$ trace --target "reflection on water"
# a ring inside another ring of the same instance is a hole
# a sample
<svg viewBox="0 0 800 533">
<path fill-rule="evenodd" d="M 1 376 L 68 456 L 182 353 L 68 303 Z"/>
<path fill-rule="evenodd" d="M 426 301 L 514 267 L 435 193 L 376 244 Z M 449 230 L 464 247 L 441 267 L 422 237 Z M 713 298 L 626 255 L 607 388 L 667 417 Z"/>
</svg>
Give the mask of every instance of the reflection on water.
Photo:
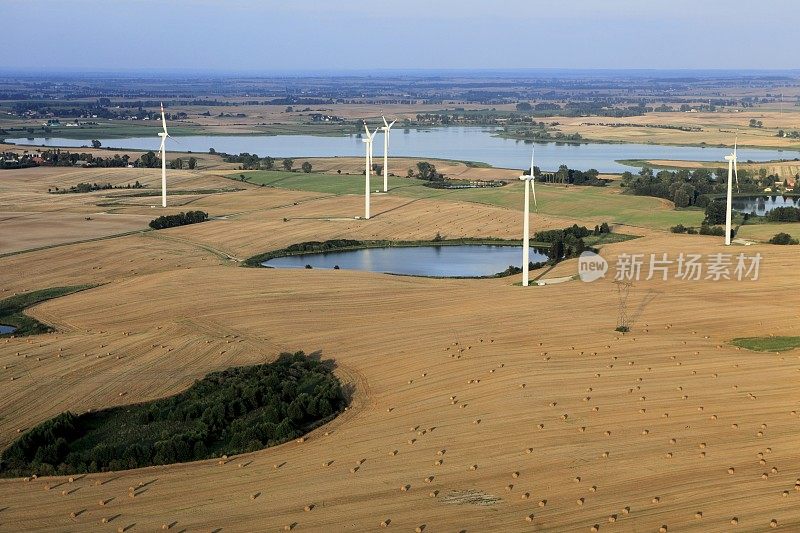
<svg viewBox="0 0 800 533">
<path fill-rule="evenodd" d="M 747 197 L 733 198 L 732 202 L 732 206 L 735 211 L 763 216 L 768 212 L 777 207 L 800 207 L 800 197 L 768 196 L 761 196 L 757 197 Z"/>
<path fill-rule="evenodd" d="M 474 127 L 449 127 L 424 130 L 393 130 L 391 137 L 391 156 L 424 157 L 483 162 L 501 168 L 523 168 L 529 163 L 530 145 L 522 141 L 495 137 L 493 129 Z M 644 144 L 596 144 L 536 143 L 536 164 L 546 171 L 556 170 L 562 163 L 573 169 L 587 170 L 592 167 L 602 172 L 639 171 L 634 168 L 617 163 L 620 159 L 660 159 L 718 161 L 724 167 L 724 156 L 730 152 L 730 148 L 712 148 L 648 145 Z M 266 156 L 280 157 L 363 156 L 363 144 L 359 135 L 341 136 L 282 135 L 273 136 L 254 135 L 198 135 L 179 138 L 180 145 L 172 143 L 167 149 L 207 153 L 210 147 L 217 151 L 235 154 L 246 152 Z M 160 141 L 154 134 L 148 137 L 135 137 L 124 139 L 99 139 L 103 146 L 157 151 Z M 739 152 L 740 161 L 760 161 L 800 157 L 800 152 L 741 148 Z M 65 147 L 88 146 L 89 140 L 38 137 L 33 139 L 20 138 L 7 140 L 14 143 Z M 379 137 L 376 141 L 378 153 L 384 141 Z M 404 174 L 405 163 L 395 173 Z"/>
<path fill-rule="evenodd" d="M 490 276 L 505 270 L 510 266 L 521 266 L 522 246 L 472 245 L 449 245 L 447 246 L 392 247 L 297 255 L 272 259 L 261 264 L 265 266 L 280 268 L 303 268 L 308 264 L 314 268 L 331 269 L 338 266 L 342 269 L 387 273 L 440 277 L 469 277 Z M 545 261 L 549 258 L 540 250 L 531 248 L 530 259 L 533 263 Z"/>
<path fill-rule="evenodd" d="M 0 335 L 13 333 L 17 329 L 16 327 L 0 324 Z"/>
</svg>

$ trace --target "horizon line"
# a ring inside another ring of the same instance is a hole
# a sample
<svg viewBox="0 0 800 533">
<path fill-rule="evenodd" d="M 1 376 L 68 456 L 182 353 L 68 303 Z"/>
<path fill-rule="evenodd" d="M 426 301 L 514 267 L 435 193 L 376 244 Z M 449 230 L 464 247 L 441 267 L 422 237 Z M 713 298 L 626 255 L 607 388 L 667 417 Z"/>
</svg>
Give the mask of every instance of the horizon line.
<svg viewBox="0 0 800 533">
<path fill-rule="evenodd" d="M 174 77 L 193 75 L 220 76 L 231 77 L 235 76 L 268 77 L 374 77 L 378 75 L 419 75 L 464 74 L 484 75 L 579 74 L 589 75 L 610 74 L 637 74 L 642 75 L 675 74 L 705 74 L 750 76 L 767 75 L 779 75 L 800 76 L 800 68 L 644 68 L 634 67 L 612 68 L 603 67 L 581 68 L 541 67 L 495 68 L 488 67 L 466 68 L 459 67 L 381 68 L 324 69 L 320 68 L 298 69 L 206 69 L 173 67 L 165 68 L 97 68 L 61 67 L 49 69 L 30 68 L 0 67 L 0 76 L 46 77 L 51 76 L 86 75 L 94 76 L 167 75 Z"/>
</svg>

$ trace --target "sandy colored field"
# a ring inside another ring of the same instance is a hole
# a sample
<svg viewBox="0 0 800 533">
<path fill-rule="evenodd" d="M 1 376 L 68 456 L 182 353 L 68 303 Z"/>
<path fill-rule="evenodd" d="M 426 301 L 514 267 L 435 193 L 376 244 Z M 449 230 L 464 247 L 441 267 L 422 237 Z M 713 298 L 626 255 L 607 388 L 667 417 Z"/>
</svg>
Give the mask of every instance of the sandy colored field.
<svg viewBox="0 0 800 533">
<path fill-rule="evenodd" d="M 416 163 L 422 161 L 426 161 L 431 163 L 436 167 L 437 171 L 444 174 L 451 179 L 484 180 L 502 179 L 507 180 L 517 179 L 521 173 L 520 169 L 489 168 L 470 166 L 460 162 L 430 158 L 410 157 L 391 157 L 388 162 L 391 173 L 400 176 L 406 176 L 409 168 L 417 172 Z M 312 165 L 314 172 L 335 173 L 340 169 L 343 173 L 364 175 L 364 158 L 352 157 L 330 157 L 328 158 L 294 158 L 296 168 L 301 167 L 302 163 L 308 160 Z M 382 157 L 375 156 L 375 164 L 383 164 Z"/>
<path fill-rule="evenodd" d="M 230 163 L 225 163 L 219 155 L 214 155 L 206 153 L 194 153 L 174 151 L 170 151 L 168 155 L 168 160 L 173 160 L 180 157 L 186 161 L 191 157 L 197 158 L 197 170 L 225 170 L 235 168 L 237 165 Z M 88 147 L 80 148 L 65 148 L 64 150 L 69 151 L 73 153 L 90 154 L 94 157 L 108 158 L 112 158 L 116 155 L 122 156 L 127 155 L 131 158 L 131 162 L 139 158 L 146 151 L 142 150 L 126 149 L 125 150 L 104 148 L 97 149 Z M 0 143 L 0 152 L 11 152 L 19 154 L 32 153 L 40 153 L 47 149 L 42 147 L 22 146 L 4 143 Z M 171 147 L 175 149 L 176 145 Z M 87 144 L 91 141 L 86 141 Z"/>
<path fill-rule="evenodd" d="M 3 171 L 0 177 L 0 254 L 102 237 L 146 229 L 148 222 L 164 212 L 159 208 L 157 212 L 152 208 L 160 203 L 160 171 L 156 169 L 91 169 L 48 167 L 37 167 L 11 171 Z M 212 196 L 219 191 L 231 191 L 250 188 L 248 184 L 238 184 L 221 176 L 199 171 L 169 171 L 169 188 L 172 192 L 168 213 L 194 208 L 192 204 L 207 196 Z M 51 194 L 47 190 L 66 189 L 79 183 L 110 183 L 114 186 L 123 187 L 137 181 L 145 185 L 146 189 L 114 189 L 82 194 Z M 210 207 L 211 215 L 224 215 L 231 212 Z M 247 201 L 237 201 L 240 207 L 248 207 Z M 285 201 L 294 200 L 297 195 L 289 195 Z M 263 208 L 270 203 L 259 202 L 258 207 Z M 274 198 L 281 203 L 279 192 Z"/>
<path fill-rule="evenodd" d="M 747 170 L 757 174 L 761 168 L 766 169 L 768 175 L 777 175 L 781 179 L 786 179 L 792 186 L 800 170 L 800 163 L 793 161 L 784 161 L 780 162 L 758 163 L 749 164 L 747 163 L 739 163 L 739 168 Z M 698 161 L 674 160 L 649 160 L 648 163 L 654 167 L 671 168 L 707 168 L 711 169 L 726 168 L 725 165 L 716 162 Z"/>
<path fill-rule="evenodd" d="M 211 461 L 68 478 L 0 480 L 0 531 L 154 531 L 167 524 L 177 531 L 279 531 L 290 525 L 297 531 L 375 531 L 383 521 L 400 531 L 588 531 L 593 525 L 623 531 L 761 531 L 774 519 L 783 530 L 800 529 L 798 418 L 799 351 L 779 354 L 742 352 L 726 344 L 733 337 L 775 334 L 797 335 L 796 248 L 758 245 L 731 250 L 763 256 L 759 281 L 643 281 L 636 284 L 627 303 L 634 325 L 632 335 L 615 334 L 618 299 L 611 281 L 578 282 L 522 289 L 516 277 L 494 280 L 438 280 L 343 271 L 244 269 L 232 260 L 300 241 L 339 237 L 402 239 L 429 238 L 435 235 L 517 237 L 520 211 L 510 203 L 519 186 L 503 190 L 510 206 L 466 202 L 457 195 L 416 198 L 394 194 L 373 196 L 374 220 L 357 222 L 362 197 L 242 185 L 243 191 L 197 195 L 191 205 L 223 218 L 196 225 L 0 257 L 0 298 L 17 291 L 83 283 L 103 284 L 96 288 L 39 305 L 31 313 L 59 329 L 53 334 L 0 341 L 0 446 L 6 446 L 19 432 L 58 413 L 132 403 L 176 393 L 209 371 L 269 360 L 282 350 L 306 350 L 336 360 L 340 377 L 355 388 L 351 409 L 301 443 L 293 442 L 219 463 Z M 609 260 L 622 253 L 663 254 L 728 252 L 716 238 L 642 230 L 643 238 L 602 248 Z M 18 183 L 0 196 L 18 195 L 18 206 L 47 204 L 46 177 L 15 173 Z M 542 197 L 555 213 L 535 215 L 533 228 L 558 227 L 580 220 L 557 193 L 544 187 Z M 99 199 L 66 194 L 65 204 L 44 213 L 83 213 Z M 203 179 L 205 186 L 237 185 L 224 178 L 185 172 L 175 178 L 182 189 Z M 137 217 L 150 208 L 121 199 L 115 211 Z M 549 278 L 575 274 L 576 263 L 569 260 L 546 274 Z M 470 494 L 487 505 L 457 503 Z"/>
<path fill-rule="evenodd" d="M 777 136 L 778 130 L 793 130 L 800 129 L 800 112 L 791 108 L 783 112 L 766 109 L 757 109 L 739 112 L 689 113 L 684 112 L 650 113 L 644 116 L 619 118 L 603 117 L 582 117 L 570 118 L 556 117 L 551 119 L 560 123 L 558 129 L 566 133 L 579 133 L 588 140 L 661 144 L 722 145 L 732 145 L 737 132 L 739 145 L 766 148 L 799 149 L 797 140 Z M 647 125 L 683 126 L 694 128 L 700 127 L 701 131 L 684 131 L 673 129 L 647 127 Z M 763 128 L 750 128 L 748 122 L 752 119 L 763 121 Z M 626 124 L 621 127 L 612 127 L 607 124 Z M 776 159 L 781 155 L 776 153 Z"/>
</svg>

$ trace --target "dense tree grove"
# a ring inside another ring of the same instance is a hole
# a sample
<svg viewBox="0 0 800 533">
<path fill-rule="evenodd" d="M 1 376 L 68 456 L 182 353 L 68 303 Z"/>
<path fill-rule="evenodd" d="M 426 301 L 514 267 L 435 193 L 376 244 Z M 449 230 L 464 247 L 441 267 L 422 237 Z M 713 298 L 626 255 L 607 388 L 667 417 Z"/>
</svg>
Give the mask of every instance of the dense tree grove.
<svg viewBox="0 0 800 533">
<path fill-rule="evenodd" d="M 333 374 L 333 364 L 298 353 L 283 354 L 273 363 L 230 369 L 210 374 L 178 395 L 146 403 L 112 408 L 80 415 L 66 412 L 29 430 L 0 455 L 0 475 L 9 476 L 63 474 L 116 470 L 204 459 L 247 452 L 278 444 L 297 437 L 342 410 L 347 402 L 341 386 Z"/>
<path fill-rule="evenodd" d="M 533 240 L 539 242 L 544 242 L 549 243 L 551 247 L 549 254 L 551 262 L 557 262 L 561 260 L 578 256 L 589 248 L 582 239 L 591 235 L 598 235 L 606 233 L 610 233 L 610 227 L 605 222 L 601 225 L 595 227 L 594 231 L 590 230 L 584 226 L 579 226 L 576 224 L 567 228 L 556 230 L 546 230 L 535 233 Z"/>
<path fill-rule="evenodd" d="M 800 222 L 800 208 L 788 206 L 786 207 L 778 207 L 774 208 L 766 214 L 766 219 L 771 222 Z"/>
<path fill-rule="evenodd" d="M 238 155 L 225 154 L 221 154 L 224 161 L 231 163 L 236 163 L 240 164 L 242 170 L 273 170 L 275 167 L 275 160 L 269 156 L 262 158 L 255 154 L 245 152 Z"/>
<path fill-rule="evenodd" d="M 658 197 L 673 201 L 678 208 L 692 206 L 705 207 L 714 195 L 725 194 L 727 186 L 727 169 L 718 169 L 714 171 L 707 169 L 668 171 L 664 169 L 655 174 L 651 168 L 644 167 L 637 175 L 627 171 L 622 174 L 621 186 L 630 194 Z M 743 169 L 739 170 L 738 186 L 734 184 L 734 190 L 744 193 L 754 193 L 763 194 L 764 188 L 774 186 L 775 176 L 759 175 L 754 175 Z"/>
<path fill-rule="evenodd" d="M 441 181 L 445 179 L 445 175 L 437 171 L 435 165 L 426 161 L 422 161 L 416 163 L 417 171 L 414 175 L 413 169 L 409 169 L 408 177 L 416 177 L 419 179 L 430 181 Z"/>
<path fill-rule="evenodd" d="M 160 216 L 149 223 L 150 228 L 157 230 L 186 225 L 203 222 L 208 219 L 208 214 L 202 211 L 189 211 L 173 215 L 166 215 Z"/>
<path fill-rule="evenodd" d="M 609 179 L 599 178 L 599 171 L 595 169 L 590 169 L 586 171 L 574 170 L 562 164 L 555 173 L 544 173 L 540 171 L 539 167 L 534 166 L 534 179 L 539 182 L 549 183 L 568 184 L 580 186 L 597 186 L 602 187 L 613 181 Z M 524 170 L 523 175 L 530 175 L 530 170 Z"/>
</svg>

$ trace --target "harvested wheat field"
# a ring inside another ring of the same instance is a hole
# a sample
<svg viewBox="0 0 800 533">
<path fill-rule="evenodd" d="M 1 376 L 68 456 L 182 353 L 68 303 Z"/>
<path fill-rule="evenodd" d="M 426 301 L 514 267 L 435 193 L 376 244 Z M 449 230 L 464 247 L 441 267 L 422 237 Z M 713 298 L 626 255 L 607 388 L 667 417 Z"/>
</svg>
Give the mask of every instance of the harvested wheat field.
<svg viewBox="0 0 800 533">
<path fill-rule="evenodd" d="M 297 242 L 341 238 L 409 240 L 444 236 L 516 237 L 520 211 L 473 203 L 379 195 L 374 198 L 374 220 L 354 220 L 363 198 L 242 186 L 242 190 L 198 194 L 191 206 L 219 217 L 206 223 L 61 246 L 0 257 L 0 295 L 64 285 L 97 284 L 95 288 L 45 302 L 28 311 L 58 331 L 38 336 L 0 339 L 0 446 L 7 446 L 25 430 L 57 414 L 129 404 L 176 394 L 211 371 L 272 360 L 279 352 L 301 350 L 335 360 L 338 377 L 353 390 L 348 410 L 298 441 L 227 459 L 86 475 L 0 480 L 0 531 L 372 531 L 382 529 L 405 531 L 752 531 L 800 528 L 800 449 L 798 445 L 800 352 L 750 352 L 728 344 L 736 336 L 797 335 L 796 253 L 790 247 L 750 246 L 745 251 L 764 255 L 758 281 L 640 281 L 632 287 L 628 304 L 632 332 L 615 333 L 619 297 L 611 279 L 522 288 L 517 277 L 480 280 L 406 277 L 350 271 L 252 269 L 239 267 L 239 259 Z M 603 256 L 724 252 L 719 238 L 644 231 L 642 238 L 603 246 Z M 535 215 L 532 228 L 560 228 L 581 220 Z M 84 213 L 96 200 L 75 199 L 56 213 Z M 569 260 L 543 275 L 554 278 L 574 275 L 577 261 Z M 118 216 L 141 217 L 147 212 L 141 205 L 117 205 Z M 202 175 L 214 189 L 232 181 Z"/>
</svg>

